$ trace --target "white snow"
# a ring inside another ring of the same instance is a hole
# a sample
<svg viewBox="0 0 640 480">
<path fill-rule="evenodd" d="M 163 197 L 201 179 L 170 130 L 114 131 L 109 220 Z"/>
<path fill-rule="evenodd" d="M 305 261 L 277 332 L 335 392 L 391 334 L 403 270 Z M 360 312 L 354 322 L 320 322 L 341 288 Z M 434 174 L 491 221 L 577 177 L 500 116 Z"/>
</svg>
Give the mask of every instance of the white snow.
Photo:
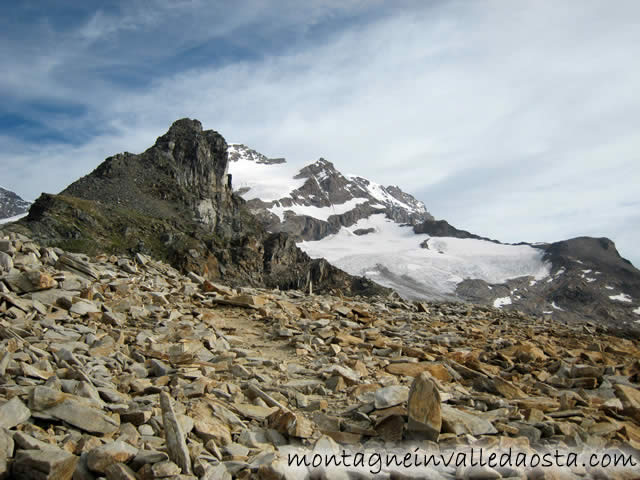
<svg viewBox="0 0 640 480">
<path fill-rule="evenodd" d="M 605 285 L 605 288 L 609 290 L 614 290 L 614 287 L 607 285 Z"/>
<path fill-rule="evenodd" d="M 586 279 L 587 283 L 591 283 L 597 280 L 595 279 L 597 278 L 594 278 L 586 277 Z"/>
<path fill-rule="evenodd" d="M 529 282 L 529 286 L 534 286 L 537 282 L 536 280 L 532 280 Z"/>
<path fill-rule="evenodd" d="M 28 214 L 28 212 L 21 214 L 16 216 L 0 219 L 0 224 L 4 224 L 16 221 L 27 216 Z"/>
<path fill-rule="evenodd" d="M 555 304 L 555 301 L 554 303 L 553 301 L 551 305 L 555 310 L 564 311 L 563 309 Z"/>
<path fill-rule="evenodd" d="M 362 198 L 353 198 L 342 204 L 336 204 L 326 207 L 320 207 L 301 205 L 297 205 L 295 204 L 289 207 L 274 206 L 268 209 L 272 213 L 276 215 L 280 218 L 280 222 L 284 220 L 284 213 L 288 211 L 292 211 L 297 215 L 304 215 L 326 221 L 331 215 L 343 214 L 351 210 L 360 204 L 368 201 L 368 199 Z"/>
<path fill-rule="evenodd" d="M 633 313 L 640 315 L 640 307 L 639 307 L 635 309 L 634 308 Z"/>
<path fill-rule="evenodd" d="M 430 237 L 426 234 L 416 235 L 411 227 L 398 225 L 383 214 L 377 214 L 361 220 L 351 227 L 343 227 L 339 232 L 318 241 L 301 242 L 298 246 L 313 258 L 324 257 L 331 263 L 351 274 L 372 276 L 371 271 L 379 272 L 374 279 L 380 284 L 394 288 L 407 297 L 443 298 L 454 292 L 458 283 L 466 279 L 480 279 L 492 284 L 499 284 L 511 278 L 530 276 L 540 280 L 550 274 L 550 265 L 542 260 L 543 251 L 526 245 L 503 245 L 482 240 L 441 237 Z M 361 228 L 375 228 L 374 232 L 363 236 L 354 235 L 353 231 Z M 428 250 L 419 245 L 428 239 Z"/>
<path fill-rule="evenodd" d="M 500 297 L 495 299 L 493 303 L 493 307 L 500 308 L 505 305 L 509 305 L 513 303 L 511 299 L 508 295 L 507 297 Z"/>
<path fill-rule="evenodd" d="M 623 293 L 619 293 L 621 294 L 609 296 L 610 299 L 615 301 L 628 302 L 632 302 L 632 298 L 627 294 Z"/>
<path fill-rule="evenodd" d="M 298 189 L 305 183 L 306 179 L 298 179 L 292 178 L 298 173 L 298 169 L 286 163 L 274 164 L 261 164 L 253 162 L 253 157 L 242 155 L 239 160 L 229 162 L 228 169 L 232 176 L 232 182 L 234 190 L 238 190 L 242 188 L 249 188 L 249 190 L 241 195 L 245 200 L 258 199 L 268 202 L 286 197 L 294 190 Z M 231 144 L 228 148 L 230 153 L 234 151 L 235 145 Z"/>
</svg>

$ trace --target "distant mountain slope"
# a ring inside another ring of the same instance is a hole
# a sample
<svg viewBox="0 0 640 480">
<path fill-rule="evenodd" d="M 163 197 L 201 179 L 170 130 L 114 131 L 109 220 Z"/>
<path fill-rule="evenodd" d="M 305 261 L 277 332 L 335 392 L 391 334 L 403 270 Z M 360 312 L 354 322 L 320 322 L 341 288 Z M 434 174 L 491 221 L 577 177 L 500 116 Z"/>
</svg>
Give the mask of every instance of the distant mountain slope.
<svg viewBox="0 0 640 480">
<path fill-rule="evenodd" d="M 238 193 L 248 201 L 247 205 L 269 231 L 290 233 L 298 240 L 300 248 L 314 258 L 324 258 L 334 265 L 354 275 L 363 275 L 412 299 L 468 301 L 571 321 L 587 319 L 625 329 L 640 329 L 640 271 L 619 255 L 610 239 L 578 238 L 550 244 L 506 244 L 455 228 L 444 220 L 435 220 L 423 203 L 394 186 L 385 187 L 360 176 L 342 174 L 332 163 L 322 158 L 301 169 L 294 168 L 281 158 L 271 159 L 244 145 L 232 144 L 229 148 L 229 169 Z"/>
<path fill-rule="evenodd" d="M 0 220 L 12 218 L 24 214 L 28 211 L 30 204 L 15 193 L 4 188 L 0 187 Z"/>
</svg>

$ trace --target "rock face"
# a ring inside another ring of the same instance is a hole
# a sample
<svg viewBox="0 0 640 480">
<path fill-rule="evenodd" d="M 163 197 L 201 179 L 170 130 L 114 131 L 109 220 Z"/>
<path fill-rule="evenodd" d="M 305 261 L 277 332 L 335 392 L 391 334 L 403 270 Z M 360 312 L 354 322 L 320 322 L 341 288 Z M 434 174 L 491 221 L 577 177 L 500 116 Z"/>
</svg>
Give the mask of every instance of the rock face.
<svg viewBox="0 0 640 480">
<path fill-rule="evenodd" d="M 183 270 L 196 272 L 209 279 L 224 279 L 230 283 L 319 290 L 334 288 L 350 292 L 384 290 L 370 281 L 354 278 L 321 260 L 312 260 L 282 234 L 269 234 L 250 213 L 243 200 L 232 192 L 231 177 L 228 173 L 227 145 L 223 137 L 215 131 L 205 130 L 198 120 L 182 119 L 175 122 L 166 134 L 158 138 L 153 146 L 141 154 L 122 153 L 108 158 L 91 173 L 73 183 L 58 195 L 44 194 L 36 200 L 26 218 L 10 227 L 15 231 L 27 234 L 45 244 L 79 252 L 141 253 L 162 259 Z"/>
<path fill-rule="evenodd" d="M 0 478 L 35 479 L 144 479 L 421 478 L 541 478 L 538 471 L 506 470 L 465 470 L 454 465 L 427 472 L 401 468 L 380 475 L 367 471 L 286 465 L 289 453 L 360 451 L 449 455 L 470 449 L 558 450 L 610 449 L 638 456 L 640 449 L 640 342 L 610 335 L 601 328 L 569 325 L 485 306 L 405 302 L 396 295 L 354 297 L 232 286 L 207 280 L 192 271 L 185 275 L 169 265 L 141 254 L 84 256 L 40 245 L 19 234 L 0 231 L 0 244 L 12 259 L 12 270 L 0 274 Z M 638 465 L 627 472 L 586 468 L 581 465 L 563 470 L 566 479 L 635 478 Z M 54 279 L 41 290 L 24 292 L 6 278 L 29 271 Z"/>
<path fill-rule="evenodd" d="M 0 187 L 0 222 L 2 219 L 6 219 L 26 213 L 29 209 L 30 203 L 24 200 L 15 193 L 4 188 Z"/>
</svg>

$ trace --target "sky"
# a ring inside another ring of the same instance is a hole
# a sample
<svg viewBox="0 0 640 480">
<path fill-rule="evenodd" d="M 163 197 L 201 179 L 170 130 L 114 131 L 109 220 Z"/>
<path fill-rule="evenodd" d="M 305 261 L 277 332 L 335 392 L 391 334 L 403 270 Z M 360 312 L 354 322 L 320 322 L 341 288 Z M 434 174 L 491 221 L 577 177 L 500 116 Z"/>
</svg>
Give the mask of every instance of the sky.
<svg viewBox="0 0 640 480">
<path fill-rule="evenodd" d="M 0 185 L 32 201 L 42 192 L 57 192 L 114 153 L 145 151 L 178 117 L 196 118 L 231 142 L 243 143 L 271 157 L 281 157 L 300 167 L 324 156 L 342 171 L 399 186 L 424 201 L 431 214 L 460 228 L 504 241 L 555 241 L 582 235 L 610 237 L 624 257 L 640 266 L 640 105 L 640 3 L 635 0 L 516 0 L 432 1 L 316 0 L 312 2 L 248 0 L 223 1 L 169 0 L 80 2 L 23 0 L 3 9 L 0 23 Z"/>
</svg>

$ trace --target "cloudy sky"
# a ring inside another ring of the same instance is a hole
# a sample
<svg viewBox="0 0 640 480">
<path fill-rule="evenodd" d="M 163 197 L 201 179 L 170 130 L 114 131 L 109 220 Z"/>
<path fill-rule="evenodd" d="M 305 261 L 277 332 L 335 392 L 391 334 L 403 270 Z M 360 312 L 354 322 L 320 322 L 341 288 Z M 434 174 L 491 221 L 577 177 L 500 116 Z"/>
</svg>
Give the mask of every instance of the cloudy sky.
<svg viewBox="0 0 640 480">
<path fill-rule="evenodd" d="M 229 142 L 242 142 L 270 156 L 282 156 L 301 166 L 324 156 L 344 172 L 358 174 L 385 184 L 396 184 L 425 202 L 431 213 L 461 228 L 506 241 L 551 241 L 582 235 L 612 237 L 622 255 L 640 266 L 640 61 L 640 1 L 545 0 L 403 1 L 348 0 L 280 1 L 248 0 L 222 1 L 177 0 L 56 2 L 24 0 L 4 9 L 0 21 L 0 185 L 33 200 L 42 191 L 57 192 L 116 152 L 145 150 L 176 118 L 193 117 L 223 134 Z"/>
</svg>

